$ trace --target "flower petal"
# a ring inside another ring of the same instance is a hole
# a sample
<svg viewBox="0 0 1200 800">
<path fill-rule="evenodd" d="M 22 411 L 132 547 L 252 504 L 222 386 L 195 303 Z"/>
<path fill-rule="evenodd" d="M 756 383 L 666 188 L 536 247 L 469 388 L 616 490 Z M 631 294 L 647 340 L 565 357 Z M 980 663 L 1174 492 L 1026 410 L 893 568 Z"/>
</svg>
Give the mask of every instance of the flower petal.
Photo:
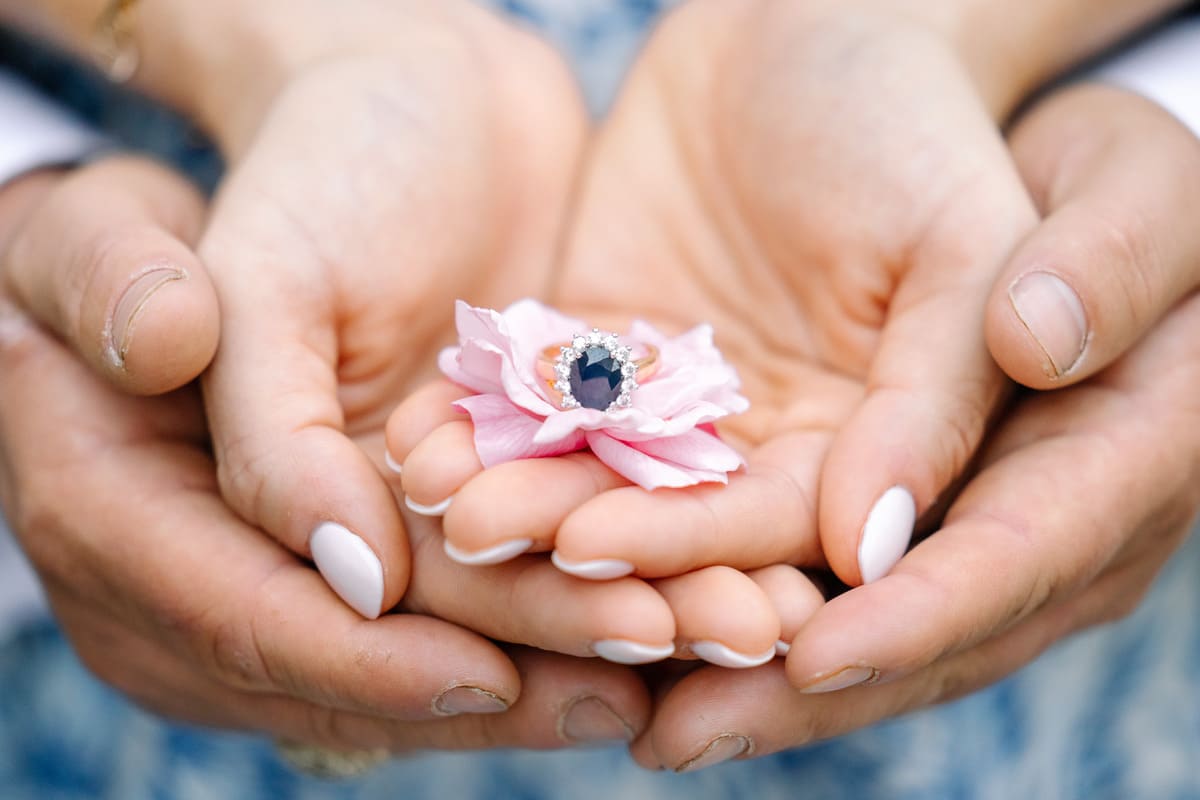
<svg viewBox="0 0 1200 800">
<path fill-rule="evenodd" d="M 556 456 L 582 449 L 586 443 L 584 435 L 579 433 L 549 444 L 536 444 L 533 437 L 540 426 L 540 420 L 526 413 L 502 396 L 494 394 L 481 394 L 461 398 L 452 405 L 470 414 L 474 427 L 474 444 L 484 468 L 519 459 Z"/>
<path fill-rule="evenodd" d="M 739 453 L 716 436 L 701 429 L 693 429 L 682 435 L 658 438 L 637 443 L 633 446 L 641 452 L 660 460 L 665 461 L 686 469 L 695 469 L 711 472 L 729 473 L 738 469 L 746 462 Z"/>
<path fill-rule="evenodd" d="M 725 474 L 706 470 L 685 468 L 656 458 L 640 451 L 630 445 L 613 438 L 603 431 L 589 431 L 586 435 L 588 445 L 597 458 L 618 473 L 647 490 L 666 487 L 675 488 L 690 486 L 703 482 L 727 482 Z"/>
<path fill-rule="evenodd" d="M 472 345 L 469 350 L 465 347 L 449 347 L 442 350 L 438 357 L 438 367 L 446 377 L 455 383 L 480 393 L 498 393 L 504 391 L 500 378 L 503 360 L 501 354 L 492 350 L 484 350 L 477 345 Z"/>
<path fill-rule="evenodd" d="M 568 343 L 574 333 L 583 333 L 587 328 L 583 321 L 565 315 L 530 298 L 513 303 L 501 315 L 503 319 L 503 328 L 509 339 L 513 364 L 518 375 L 531 386 L 540 384 L 536 369 L 537 360 L 542 350 L 549 346 Z"/>
</svg>

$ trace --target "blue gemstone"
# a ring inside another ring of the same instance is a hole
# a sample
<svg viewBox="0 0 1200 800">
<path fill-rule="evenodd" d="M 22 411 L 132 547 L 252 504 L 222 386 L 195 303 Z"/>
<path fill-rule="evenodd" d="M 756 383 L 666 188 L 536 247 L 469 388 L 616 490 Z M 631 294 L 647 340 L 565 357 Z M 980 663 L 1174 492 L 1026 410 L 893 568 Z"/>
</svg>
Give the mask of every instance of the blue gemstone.
<svg viewBox="0 0 1200 800">
<path fill-rule="evenodd" d="M 622 378 L 620 366 L 607 349 L 601 346 L 592 346 L 587 348 L 571 366 L 569 381 L 571 392 L 577 402 L 584 407 L 605 411 L 619 397 Z"/>
</svg>

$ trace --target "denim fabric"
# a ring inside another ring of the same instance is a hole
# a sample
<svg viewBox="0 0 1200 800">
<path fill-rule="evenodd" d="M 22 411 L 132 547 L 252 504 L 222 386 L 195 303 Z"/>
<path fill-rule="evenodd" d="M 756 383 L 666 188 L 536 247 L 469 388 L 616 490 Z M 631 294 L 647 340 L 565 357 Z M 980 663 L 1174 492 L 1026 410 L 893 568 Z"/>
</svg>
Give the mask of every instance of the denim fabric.
<svg viewBox="0 0 1200 800">
<path fill-rule="evenodd" d="M 449 798 L 456 800 L 661 798 L 687 800 L 734 797 L 821 800 L 913 800 L 971 798 L 990 800 L 1183 800 L 1200 797 L 1200 703 L 1195 702 L 1200 673 L 1200 538 L 1194 537 L 1169 566 L 1139 610 L 1123 622 L 1073 637 L 1004 682 L 957 702 L 910 715 L 832 741 L 753 761 L 727 764 L 693 775 L 647 773 L 636 767 L 621 748 L 551 753 L 436 754 L 399 760 L 360 780 L 338 783 L 297 776 L 277 759 L 270 744 L 256 737 L 212 732 L 164 722 L 134 707 L 86 673 L 57 632 L 48 626 L 30 631 L 0 650 L 0 794 L 6 800 L 153 800 Z"/>
<path fill-rule="evenodd" d="M 642 772 L 620 748 L 552 753 L 433 754 L 399 760 L 362 779 L 341 784 L 296 775 L 278 760 L 270 743 L 257 737 L 208 731 L 165 722 L 138 709 L 89 676 L 51 625 L 33 626 L 0 650 L 0 800 L 255 800 L 259 798 L 452 798 L 459 800 L 482 798 L 685 798 L 689 800 L 730 797 L 871 800 L 920 798 L 1178 800 L 1200 797 L 1200 704 L 1195 700 L 1200 677 L 1200 539 L 1194 537 L 1166 569 L 1146 601 L 1130 619 L 1071 638 L 1010 679 L 957 702 L 890 721 L 830 742 L 686 776 Z M 629 57 L 664 4 L 641 0 L 497 0 L 495 5 L 546 32 L 571 55 L 595 109 L 603 109 Z M 177 137 L 180 129 L 150 128 L 128 121 L 142 110 L 117 114 L 140 138 Z M 189 145 L 167 157 L 196 165 Z M 108 105 L 100 100 L 94 118 L 106 119 Z"/>
</svg>

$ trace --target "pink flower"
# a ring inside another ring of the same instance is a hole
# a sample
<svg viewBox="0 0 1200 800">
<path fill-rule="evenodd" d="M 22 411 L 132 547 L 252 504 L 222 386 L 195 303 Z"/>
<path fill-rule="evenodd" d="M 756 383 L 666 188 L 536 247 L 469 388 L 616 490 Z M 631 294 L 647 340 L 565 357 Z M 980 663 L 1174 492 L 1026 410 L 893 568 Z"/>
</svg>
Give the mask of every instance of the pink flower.
<svg viewBox="0 0 1200 800">
<path fill-rule="evenodd" d="M 743 465 L 741 456 L 712 433 L 711 423 L 728 415 L 744 412 L 750 404 L 740 393 L 737 375 L 713 344 L 711 326 L 701 325 L 675 338 L 667 337 L 645 322 L 635 321 L 620 341 L 624 346 L 652 345 L 658 348 L 659 370 L 631 393 L 629 406 L 605 411 L 583 407 L 565 409 L 537 371 L 537 360 L 545 347 L 569 342 L 590 329 L 582 321 L 568 317 L 528 298 L 499 313 L 458 301 L 455 318 L 461 345 L 445 349 L 439 356 L 439 368 L 453 381 L 479 393 L 454 403 L 472 417 L 476 449 L 485 468 L 518 459 L 555 456 L 587 448 L 613 470 L 646 489 L 688 486 L 703 482 L 727 482 L 727 474 Z"/>
</svg>

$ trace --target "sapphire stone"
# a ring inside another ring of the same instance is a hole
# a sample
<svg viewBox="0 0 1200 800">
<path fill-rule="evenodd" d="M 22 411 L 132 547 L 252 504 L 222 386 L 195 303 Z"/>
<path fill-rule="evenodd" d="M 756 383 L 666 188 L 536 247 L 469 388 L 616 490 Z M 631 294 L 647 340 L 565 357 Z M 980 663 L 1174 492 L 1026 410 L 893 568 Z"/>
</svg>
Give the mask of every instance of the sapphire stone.
<svg viewBox="0 0 1200 800">
<path fill-rule="evenodd" d="M 613 357 L 608 349 L 602 346 L 588 346 L 570 367 L 569 382 L 572 395 L 582 407 L 605 411 L 620 397 L 622 377 L 621 366 Z"/>
</svg>

